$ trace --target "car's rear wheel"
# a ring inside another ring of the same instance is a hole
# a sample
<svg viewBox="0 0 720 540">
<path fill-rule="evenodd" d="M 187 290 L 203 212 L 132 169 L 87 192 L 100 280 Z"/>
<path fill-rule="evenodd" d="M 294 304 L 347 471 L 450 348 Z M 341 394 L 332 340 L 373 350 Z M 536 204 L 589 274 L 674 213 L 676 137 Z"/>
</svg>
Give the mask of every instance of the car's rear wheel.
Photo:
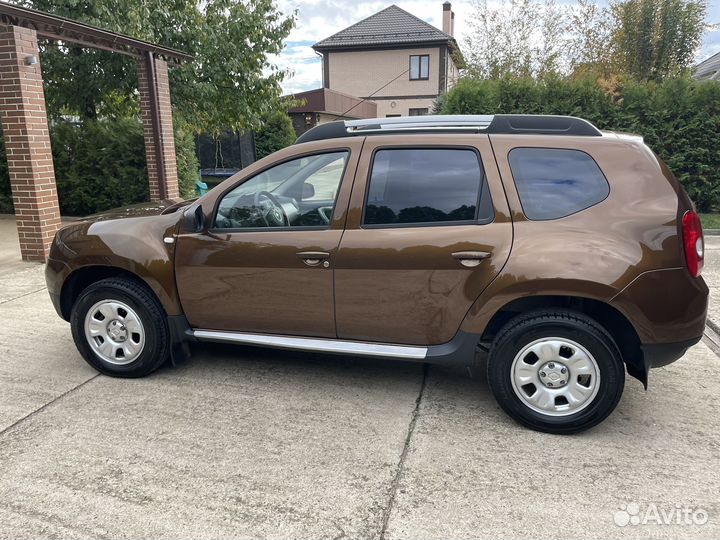
<svg viewBox="0 0 720 540">
<path fill-rule="evenodd" d="M 488 361 L 488 382 L 499 404 L 513 418 L 532 429 L 554 433 L 572 433 L 582 431 L 598 424 L 613 411 L 620 399 L 624 386 L 624 367 L 620 353 L 613 339 L 597 322 L 577 312 L 558 310 L 544 310 L 521 315 L 508 322 L 493 342 Z"/>
<path fill-rule="evenodd" d="M 110 278 L 98 282 L 85 289 L 74 304 L 71 315 L 72 334 L 78 349 L 87 362 L 99 371 L 110 376 L 125 377 L 141 377 L 157 369 L 169 356 L 169 331 L 163 309 L 154 295 L 145 285 L 130 279 L 120 278 Z"/>
</svg>

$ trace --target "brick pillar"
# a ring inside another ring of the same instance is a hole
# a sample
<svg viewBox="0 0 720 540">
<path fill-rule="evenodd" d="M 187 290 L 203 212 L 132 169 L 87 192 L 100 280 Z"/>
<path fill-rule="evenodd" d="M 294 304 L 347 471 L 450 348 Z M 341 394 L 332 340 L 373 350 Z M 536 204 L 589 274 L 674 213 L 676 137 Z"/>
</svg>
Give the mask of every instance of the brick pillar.
<svg viewBox="0 0 720 540">
<path fill-rule="evenodd" d="M 139 61 L 139 82 L 140 104 L 144 128 L 144 135 L 150 193 L 150 200 L 171 199 L 179 198 L 179 191 L 170 97 L 167 61 L 159 58 L 144 58 Z M 151 60 L 154 64 L 154 80 L 157 99 L 157 108 L 153 104 L 153 89 L 149 86 L 153 82 Z M 158 153 L 157 142 L 159 138 L 160 148 Z"/>
<path fill-rule="evenodd" d="M 61 224 L 49 135 L 36 32 L 31 29 L 9 25 L 0 25 L 0 113 L 22 258 L 29 261 L 45 262 L 55 233 Z M 33 65 L 27 65 L 26 59 L 33 55 L 37 62 Z"/>
</svg>

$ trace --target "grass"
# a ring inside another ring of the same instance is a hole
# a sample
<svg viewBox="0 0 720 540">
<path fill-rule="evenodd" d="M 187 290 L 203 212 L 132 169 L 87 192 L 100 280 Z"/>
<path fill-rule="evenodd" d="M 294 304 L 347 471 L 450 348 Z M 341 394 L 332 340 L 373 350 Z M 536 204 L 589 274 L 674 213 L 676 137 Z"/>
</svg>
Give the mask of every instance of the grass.
<svg viewBox="0 0 720 540">
<path fill-rule="evenodd" d="M 700 216 L 703 228 L 706 229 L 720 229 L 720 213 L 701 213 Z"/>
</svg>

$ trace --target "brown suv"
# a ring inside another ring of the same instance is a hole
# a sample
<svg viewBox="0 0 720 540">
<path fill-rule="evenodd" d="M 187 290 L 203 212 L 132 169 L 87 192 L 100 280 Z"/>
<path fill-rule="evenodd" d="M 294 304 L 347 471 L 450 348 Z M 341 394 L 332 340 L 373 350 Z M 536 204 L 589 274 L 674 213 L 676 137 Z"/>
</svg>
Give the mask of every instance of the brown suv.
<svg viewBox="0 0 720 540">
<path fill-rule="evenodd" d="M 626 371 L 647 385 L 649 367 L 663 366 L 681 357 L 704 333 L 708 290 L 700 274 L 703 262 L 703 233 L 693 205 L 666 165 L 637 137 L 600 131 L 585 120 L 566 117 L 500 115 L 393 118 L 328 123 L 306 132 L 294 145 L 251 165 L 196 201 L 158 204 L 94 216 L 64 228 L 56 236 L 47 267 L 47 284 L 57 312 L 71 324 L 76 345 L 89 364 L 107 375 L 133 377 L 147 375 L 170 358 L 175 362 L 187 356 L 189 341 L 210 341 L 474 367 L 478 353 L 487 353 L 488 383 L 501 406 L 516 420 L 535 429 L 566 434 L 588 428 L 605 419 L 620 400 Z"/>
</svg>

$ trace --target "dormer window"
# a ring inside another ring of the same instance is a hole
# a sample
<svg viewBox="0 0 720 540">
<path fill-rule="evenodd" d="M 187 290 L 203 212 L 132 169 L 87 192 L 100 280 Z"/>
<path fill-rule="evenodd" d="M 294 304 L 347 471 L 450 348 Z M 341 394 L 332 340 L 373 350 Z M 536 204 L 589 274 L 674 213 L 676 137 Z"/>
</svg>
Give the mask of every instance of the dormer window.
<svg viewBox="0 0 720 540">
<path fill-rule="evenodd" d="M 429 55 L 410 55 L 410 80 L 425 80 L 429 79 Z"/>
</svg>

